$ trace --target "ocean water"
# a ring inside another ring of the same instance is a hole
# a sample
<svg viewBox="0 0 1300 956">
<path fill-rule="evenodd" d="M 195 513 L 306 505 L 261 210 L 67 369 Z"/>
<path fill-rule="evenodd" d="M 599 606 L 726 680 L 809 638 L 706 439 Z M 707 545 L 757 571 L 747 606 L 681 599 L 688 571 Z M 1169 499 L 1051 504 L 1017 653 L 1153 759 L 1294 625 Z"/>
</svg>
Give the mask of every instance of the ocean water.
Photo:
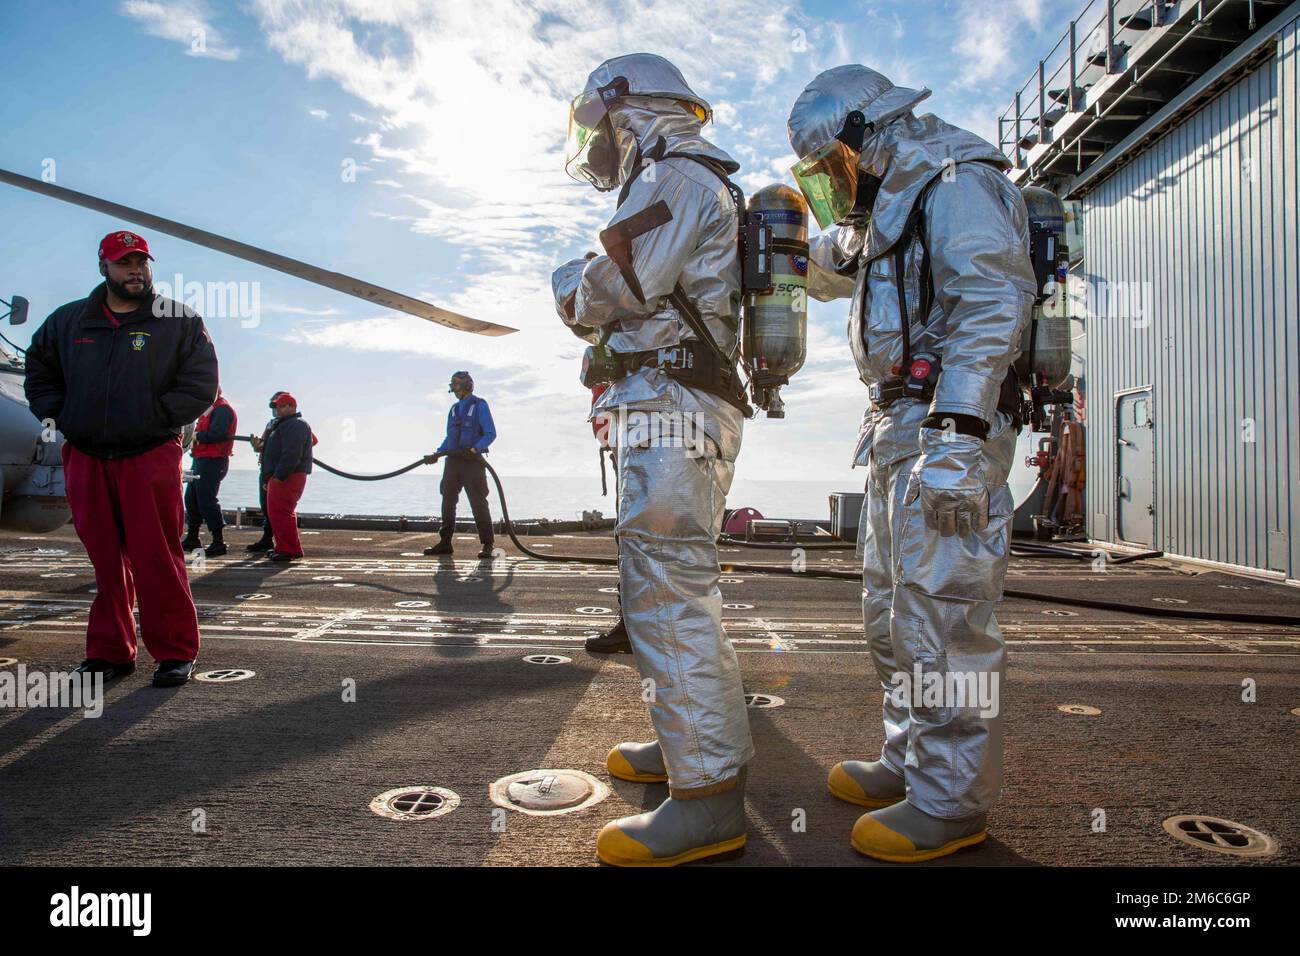
<svg viewBox="0 0 1300 956">
<path fill-rule="evenodd" d="M 380 482 L 353 482 L 317 469 L 310 476 L 299 509 L 302 513 L 405 516 L 413 518 L 435 516 L 440 512 L 439 471 L 435 473 L 412 473 Z M 612 472 L 609 479 L 609 494 L 602 497 L 599 474 L 564 478 L 501 476 L 513 520 L 545 518 L 556 520 L 580 519 L 584 511 L 599 511 L 611 519 L 616 510 Z M 831 493 L 862 489 L 844 486 L 844 482 L 736 480 L 727 499 L 729 508 L 753 507 L 766 517 L 827 520 L 830 514 L 828 497 Z M 220 497 L 223 508 L 258 507 L 257 471 L 232 470 L 222 484 Z M 489 499 L 494 519 L 501 517 L 495 488 L 490 485 Z M 468 501 L 462 493 L 458 517 L 470 518 Z"/>
</svg>

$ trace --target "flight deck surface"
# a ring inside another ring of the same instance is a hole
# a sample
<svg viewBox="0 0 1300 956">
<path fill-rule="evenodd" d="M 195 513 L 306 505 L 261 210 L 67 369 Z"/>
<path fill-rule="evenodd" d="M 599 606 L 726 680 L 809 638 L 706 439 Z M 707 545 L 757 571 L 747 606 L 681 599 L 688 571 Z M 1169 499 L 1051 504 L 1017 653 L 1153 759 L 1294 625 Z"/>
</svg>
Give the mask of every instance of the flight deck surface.
<svg viewBox="0 0 1300 956">
<path fill-rule="evenodd" d="M 653 739 L 631 656 L 590 657 L 582 642 L 616 620 L 615 568 L 524 559 L 507 541 L 500 561 L 478 561 L 476 540 L 458 535 L 454 558 L 424 557 L 433 534 L 305 530 L 306 559 L 286 566 L 244 555 L 257 530 L 227 529 L 230 554 L 190 570 L 204 640 L 197 671 L 251 669 L 250 679 L 155 690 L 143 645 L 136 673 L 109 685 L 102 717 L 86 719 L 79 710 L 0 708 L 0 865 L 595 865 L 594 835 L 607 820 L 658 805 L 667 788 L 612 781 L 604 769 L 605 754 L 618 741 Z M 1177 814 L 1207 814 L 1250 826 L 1276 841 L 1276 852 L 1242 865 L 1299 863 L 1300 627 L 1171 619 L 1009 599 L 998 608 L 1010 658 L 1002 700 L 1006 729 L 1004 794 L 991 815 L 988 843 L 928 865 L 1188 865 L 1232 863 L 1238 859 L 1176 842 L 1161 823 Z M 724 617 L 754 703 L 784 703 L 749 710 L 756 749 L 748 786 L 749 841 L 744 853 L 711 865 L 876 865 L 849 848 L 849 832 L 860 811 L 825 792 L 826 773 L 837 759 L 875 757 L 881 744 L 879 692 L 861 631 L 859 588 L 852 582 L 723 572 Z M 82 547 L 70 527 L 39 537 L 0 534 L 0 658 L 32 671 L 66 671 L 81 661 L 94 578 Z M 1137 605 L 1300 616 L 1300 590 L 1280 584 L 1150 561 L 1096 571 L 1092 562 L 1016 557 L 1006 587 Z M 608 798 L 576 812 L 544 817 L 502 810 L 488 799 L 498 778 L 533 769 L 579 769 L 611 785 Z M 460 797 L 454 811 L 402 823 L 370 812 L 375 796 L 403 786 L 443 787 Z M 580 534 L 526 538 L 538 552 L 613 556 L 612 537 Z M 723 548 L 723 561 L 790 565 L 789 553 Z M 854 569 L 852 552 L 809 551 L 809 566 Z M 567 663 L 528 663 L 525 656 L 568 657 Z"/>
</svg>

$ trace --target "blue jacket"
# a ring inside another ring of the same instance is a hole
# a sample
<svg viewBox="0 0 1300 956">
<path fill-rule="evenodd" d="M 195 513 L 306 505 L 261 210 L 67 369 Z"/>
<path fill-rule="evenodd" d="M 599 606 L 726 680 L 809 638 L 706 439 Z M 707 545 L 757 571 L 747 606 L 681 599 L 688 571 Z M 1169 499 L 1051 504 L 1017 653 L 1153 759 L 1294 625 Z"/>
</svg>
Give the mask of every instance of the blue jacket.
<svg viewBox="0 0 1300 956">
<path fill-rule="evenodd" d="M 270 431 L 261 457 L 260 472 L 262 479 L 276 478 L 283 481 L 296 472 L 312 473 L 313 459 L 313 435 L 310 427 L 301 416 L 300 412 L 292 416 L 278 420 Z"/>
<path fill-rule="evenodd" d="M 496 431 L 487 402 L 471 393 L 453 405 L 448 414 L 446 438 L 437 450 L 439 454 L 461 451 L 473 448 L 480 452 L 486 452 L 496 437 Z"/>
</svg>

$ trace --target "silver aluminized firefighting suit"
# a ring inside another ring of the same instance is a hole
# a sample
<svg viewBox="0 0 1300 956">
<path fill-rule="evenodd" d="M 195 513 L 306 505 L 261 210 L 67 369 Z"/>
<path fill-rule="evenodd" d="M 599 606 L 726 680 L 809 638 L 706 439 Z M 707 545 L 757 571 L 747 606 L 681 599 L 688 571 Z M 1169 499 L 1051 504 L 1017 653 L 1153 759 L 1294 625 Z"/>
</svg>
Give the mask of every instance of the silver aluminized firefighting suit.
<svg viewBox="0 0 1300 956">
<path fill-rule="evenodd" d="M 985 677 L 988 687 L 1000 690 L 1005 667 L 1005 646 L 993 613 L 1006 573 L 1014 501 L 1006 482 L 1015 451 L 1016 431 L 1008 414 L 998 409 L 1000 389 L 1015 358 L 1033 300 L 1034 282 L 1027 252 L 1027 213 L 1018 191 L 1003 174 L 1007 161 L 990 144 L 929 114 L 918 117 L 911 111 L 929 92 L 901 89 L 867 67 L 845 66 L 819 74 L 795 103 L 789 119 L 790 141 L 797 155 L 807 156 L 837 135 L 849 111 L 861 110 L 872 127 L 857 166 L 883 179 L 866 226 L 841 226 L 813 239 L 808 293 L 821 300 L 852 296 L 849 342 L 862 381 L 869 386 L 892 377 L 902 358 L 900 311 L 892 249 L 924 188 L 922 234 L 929 249 L 934 295 L 929 316 L 917 316 L 923 248 L 915 237 L 907 250 L 905 287 L 913 352 L 938 353 L 943 364 L 931 404 L 902 398 L 883 409 L 867 407 L 853 463 L 869 468 L 859 536 L 864 550 L 863 623 L 884 695 L 884 764 L 906 780 L 907 801 L 931 816 L 958 820 L 985 812 L 997 800 L 1001 783 L 1001 719 L 969 700 L 966 706 L 920 706 L 923 701 L 896 699 L 897 673 Z M 988 496 L 988 525 L 975 533 L 943 535 L 927 525 L 919 492 L 922 472 L 943 486 L 945 469 L 967 485 L 983 480 Z M 986 440 L 920 426 L 924 418 L 947 414 L 976 416 L 989 426 Z"/>
<path fill-rule="evenodd" d="M 738 661 L 723 628 L 716 543 L 742 437 L 743 414 L 720 397 L 679 383 L 659 368 L 645 367 L 612 384 L 592 411 L 614 416 L 610 435 L 618 451 L 618 544 L 622 611 L 641 677 L 653 681 L 651 713 L 674 795 L 700 796 L 734 787 L 739 769 L 751 759 L 753 750 Z M 639 170 L 611 221 L 611 226 L 663 201 L 673 218 L 633 241 L 632 264 L 646 301 L 638 301 L 615 263 L 605 255 L 564 264 L 552 276 L 558 311 L 566 323 L 589 342 L 612 326 L 608 344 L 615 352 L 630 353 L 672 346 L 694 335 L 667 298 L 679 282 L 721 349 L 736 354 L 740 293 L 736 205 L 720 178 L 694 160 L 668 157 L 643 167 L 625 160 L 618 182 Z M 657 57 L 641 54 L 610 59 L 590 75 L 586 89 L 592 90 L 621 75 L 630 80 L 632 90 L 658 91 L 660 97 L 625 95 L 609 114 L 620 136 L 630 132 L 643 155 L 663 141 L 661 153 L 679 152 L 711 158 L 733 173 L 739 164 L 700 136 L 701 121 L 676 100 L 701 103 L 670 64 Z"/>
</svg>

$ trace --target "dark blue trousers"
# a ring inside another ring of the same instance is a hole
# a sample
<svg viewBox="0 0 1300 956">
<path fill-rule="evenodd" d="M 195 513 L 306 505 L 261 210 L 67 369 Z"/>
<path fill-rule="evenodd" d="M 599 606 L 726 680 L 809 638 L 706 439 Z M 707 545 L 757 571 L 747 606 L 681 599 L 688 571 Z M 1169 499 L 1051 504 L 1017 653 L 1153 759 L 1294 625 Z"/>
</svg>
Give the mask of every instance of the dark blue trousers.
<svg viewBox="0 0 1300 956">
<path fill-rule="evenodd" d="M 222 529 L 224 522 L 218 497 L 220 485 L 228 471 L 229 459 L 225 457 L 215 458 L 192 458 L 192 470 L 198 477 L 186 485 L 185 499 L 186 523 L 190 530 L 197 531 L 204 522 L 211 533 L 216 534 Z"/>
</svg>

